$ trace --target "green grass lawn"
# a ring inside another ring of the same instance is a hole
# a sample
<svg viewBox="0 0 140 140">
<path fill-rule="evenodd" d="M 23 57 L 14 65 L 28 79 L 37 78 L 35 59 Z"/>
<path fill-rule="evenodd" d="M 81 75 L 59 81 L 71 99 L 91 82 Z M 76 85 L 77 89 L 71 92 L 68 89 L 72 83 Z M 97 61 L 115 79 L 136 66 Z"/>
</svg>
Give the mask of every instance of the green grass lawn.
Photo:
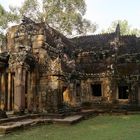
<svg viewBox="0 0 140 140">
<path fill-rule="evenodd" d="M 21 131 L 17 131 L 12 133 L 5 136 L 0 136 L 0 140 L 140 140 L 140 115 L 129 115 L 123 116 L 125 115 L 117 116 L 112 116 L 106 115 L 104 116 L 97 116 L 97 117 L 82 121 L 79 123 L 75 125 L 69 125 L 71 126 L 53 124 L 49 125 L 43 125 L 32 128 L 29 128 L 25 130 Z"/>
</svg>

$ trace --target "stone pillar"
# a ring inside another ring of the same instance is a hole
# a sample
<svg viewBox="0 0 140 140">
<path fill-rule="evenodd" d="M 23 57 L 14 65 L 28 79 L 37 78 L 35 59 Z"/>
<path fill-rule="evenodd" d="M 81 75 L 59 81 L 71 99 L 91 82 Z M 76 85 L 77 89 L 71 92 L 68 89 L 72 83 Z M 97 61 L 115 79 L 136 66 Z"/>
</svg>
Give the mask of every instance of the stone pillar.
<svg viewBox="0 0 140 140">
<path fill-rule="evenodd" d="M 24 112 L 25 108 L 25 81 L 26 73 L 26 69 L 21 66 L 19 66 L 16 71 L 15 74 L 15 88 L 14 103 L 14 111 L 15 113 L 19 113 L 19 114 Z"/>
<path fill-rule="evenodd" d="M 32 108 L 33 112 L 37 112 L 37 108 L 38 102 L 36 91 L 37 91 L 36 82 L 37 77 L 36 76 L 36 72 L 35 71 L 31 73 L 31 90 L 32 98 L 31 105 L 32 103 Z"/>
<path fill-rule="evenodd" d="M 5 100 L 6 89 L 5 86 L 6 86 L 5 79 L 5 74 L 2 74 L 1 79 L 1 109 L 4 110 L 5 106 L 4 108 Z"/>
<path fill-rule="evenodd" d="M 2 77 L 2 73 L 0 73 L 0 109 L 1 107 L 1 102 L 2 90 L 2 86 L 1 81 Z"/>
<path fill-rule="evenodd" d="M 59 108 L 58 105 L 58 99 L 59 89 L 55 89 L 57 90 L 54 90 L 52 94 L 53 94 L 53 107 L 54 113 L 57 113 Z"/>
<path fill-rule="evenodd" d="M 32 85 L 31 80 L 31 74 L 29 71 L 28 74 L 27 78 L 28 78 L 26 81 L 28 85 L 27 94 L 27 108 L 29 112 L 32 112 L 33 110 L 33 97 L 31 87 L 31 83 Z"/>
<path fill-rule="evenodd" d="M 14 99 L 15 85 L 15 77 L 14 72 L 11 76 L 11 104 L 12 110 L 14 107 Z"/>
<path fill-rule="evenodd" d="M 8 102 L 7 109 L 8 111 L 11 110 L 11 73 L 9 71 L 8 76 Z"/>
</svg>

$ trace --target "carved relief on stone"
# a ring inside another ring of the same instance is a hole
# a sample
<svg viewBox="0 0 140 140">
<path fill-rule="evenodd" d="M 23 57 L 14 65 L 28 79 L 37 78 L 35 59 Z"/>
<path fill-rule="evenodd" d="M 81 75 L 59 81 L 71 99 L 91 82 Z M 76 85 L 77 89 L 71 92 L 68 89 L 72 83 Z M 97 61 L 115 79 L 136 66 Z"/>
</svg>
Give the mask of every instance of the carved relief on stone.
<svg viewBox="0 0 140 140">
<path fill-rule="evenodd" d="M 31 39 L 32 41 L 32 45 L 33 49 L 41 48 L 41 47 L 45 45 L 45 43 L 46 37 L 43 35 L 34 35 L 34 37 L 33 35 Z"/>
<path fill-rule="evenodd" d="M 64 45 L 61 38 L 60 37 L 56 37 L 55 36 L 54 41 L 58 49 L 63 47 Z"/>
<path fill-rule="evenodd" d="M 30 65 L 26 63 L 27 58 L 28 60 L 31 59 L 34 59 L 29 57 L 32 57 L 30 56 L 31 54 L 30 55 L 31 50 L 30 46 L 24 46 L 20 45 L 18 46 L 17 44 L 16 49 L 17 50 L 13 53 L 10 53 L 9 62 L 9 67 L 12 69 L 16 69 L 17 66 L 23 66 L 28 68 L 29 66 Z"/>
<path fill-rule="evenodd" d="M 28 66 L 26 62 L 25 64 L 26 55 L 24 54 L 20 54 L 22 53 L 18 54 L 11 54 L 9 60 L 9 68 L 13 70 L 14 70 L 18 67 L 16 66 L 23 66 L 27 68 L 29 68 L 29 64 Z"/>
<path fill-rule="evenodd" d="M 40 48 L 35 56 L 37 58 L 39 65 L 39 69 L 40 75 L 48 73 L 49 69 L 48 71 L 48 64 L 49 64 L 51 59 L 50 58 L 46 50 L 45 50 L 41 48 L 41 50 Z"/>
<path fill-rule="evenodd" d="M 43 27 L 39 28 L 39 26 L 34 22 L 30 19 L 26 17 L 24 17 L 23 21 L 24 22 L 20 24 L 17 28 L 17 29 L 14 34 L 15 43 L 24 44 L 33 44 L 31 43 L 35 40 L 35 36 L 38 35 L 44 35 L 44 29 Z"/>
<path fill-rule="evenodd" d="M 59 57 L 58 56 L 55 60 L 51 60 L 49 64 L 49 71 L 53 74 L 58 74 L 62 73 L 61 65 L 61 61 Z"/>
<path fill-rule="evenodd" d="M 112 95 L 112 89 L 113 91 L 112 87 L 112 83 L 111 79 L 104 78 L 103 86 L 104 84 L 103 88 L 104 87 L 103 91 L 104 89 L 104 100 L 108 101 L 109 103 Z"/>
</svg>

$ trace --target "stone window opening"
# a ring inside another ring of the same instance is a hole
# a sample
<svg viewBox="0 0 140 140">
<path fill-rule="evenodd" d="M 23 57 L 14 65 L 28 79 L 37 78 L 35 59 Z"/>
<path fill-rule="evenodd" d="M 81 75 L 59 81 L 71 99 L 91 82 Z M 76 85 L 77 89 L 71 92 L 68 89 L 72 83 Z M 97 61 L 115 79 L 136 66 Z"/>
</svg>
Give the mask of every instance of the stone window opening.
<svg viewBox="0 0 140 140">
<path fill-rule="evenodd" d="M 101 85 L 102 84 L 91 84 L 91 87 L 92 95 L 98 97 L 102 96 L 102 89 L 100 88 L 102 88 Z"/>
<path fill-rule="evenodd" d="M 121 99 L 128 99 L 128 97 L 129 91 L 128 86 L 119 86 L 118 89 L 118 98 Z"/>
</svg>

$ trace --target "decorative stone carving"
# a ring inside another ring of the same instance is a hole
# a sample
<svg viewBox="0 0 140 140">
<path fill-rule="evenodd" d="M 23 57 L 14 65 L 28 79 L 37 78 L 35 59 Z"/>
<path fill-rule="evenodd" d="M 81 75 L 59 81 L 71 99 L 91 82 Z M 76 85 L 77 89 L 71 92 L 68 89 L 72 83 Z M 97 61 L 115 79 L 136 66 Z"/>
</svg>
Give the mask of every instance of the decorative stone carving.
<svg viewBox="0 0 140 140">
<path fill-rule="evenodd" d="M 25 62 L 27 55 L 27 53 L 25 52 L 19 52 L 21 53 L 12 54 L 10 55 L 9 62 L 9 67 L 12 68 L 16 68 L 18 66 L 26 66 L 24 65 L 28 66 L 27 65 Z"/>
</svg>

